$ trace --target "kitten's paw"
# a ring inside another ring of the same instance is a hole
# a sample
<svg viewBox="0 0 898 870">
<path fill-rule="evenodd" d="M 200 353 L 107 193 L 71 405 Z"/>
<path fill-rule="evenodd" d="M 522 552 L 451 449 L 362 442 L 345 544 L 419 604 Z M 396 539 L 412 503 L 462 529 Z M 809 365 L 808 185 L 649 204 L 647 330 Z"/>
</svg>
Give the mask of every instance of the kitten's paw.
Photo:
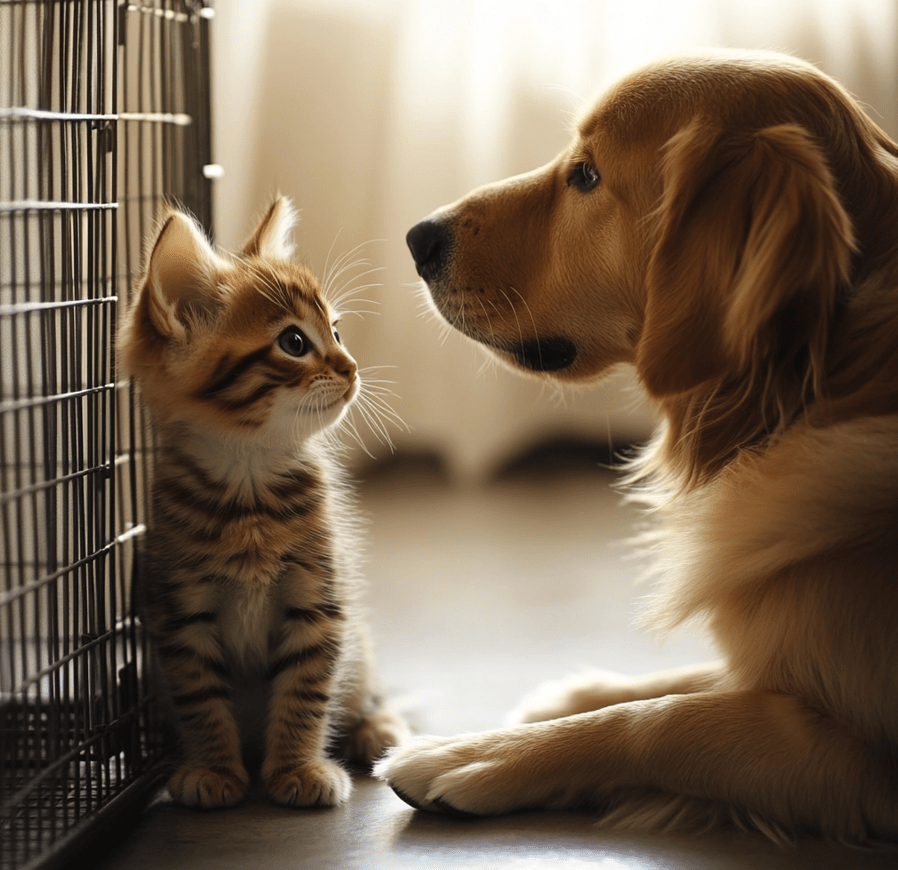
<svg viewBox="0 0 898 870">
<path fill-rule="evenodd" d="M 279 769 L 264 775 L 265 785 L 270 795 L 277 803 L 294 807 L 310 807 L 314 806 L 327 807 L 338 806 L 347 800 L 351 792 L 352 786 L 350 777 L 338 764 L 326 759 L 306 762 L 295 767 Z"/>
<path fill-rule="evenodd" d="M 226 771 L 216 770 L 196 765 L 186 764 L 176 771 L 169 783 L 169 791 L 174 799 L 187 806 L 209 809 L 224 808 L 234 806 L 242 800 L 248 788 L 248 776 L 243 768 Z"/>
<path fill-rule="evenodd" d="M 400 745 L 409 739 L 411 732 L 403 717 L 391 707 L 385 705 L 372 715 L 363 720 L 341 743 L 340 752 L 349 762 L 368 768 L 389 749 Z"/>
</svg>

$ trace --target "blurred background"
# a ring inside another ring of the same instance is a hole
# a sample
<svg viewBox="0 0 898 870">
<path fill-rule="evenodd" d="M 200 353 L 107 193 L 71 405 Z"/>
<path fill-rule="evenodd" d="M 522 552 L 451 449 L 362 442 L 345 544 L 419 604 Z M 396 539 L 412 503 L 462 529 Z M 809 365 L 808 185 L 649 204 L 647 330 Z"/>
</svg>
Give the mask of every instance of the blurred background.
<svg viewBox="0 0 898 870">
<path fill-rule="evenodd" d="M 216 242 L 226 247 L 239 245 L 275 190 L 291 196 L 302 213 L 297 233 L 298 253 L 319 275 L 356 245 L 371 267 L 358 266 L 344 277 L 380 284 L 360 292 L 358 307 L 378 314 L 346 319 L 340 330 L 362 366 L 385 366 L 375 377 L 394 381 L 392 405 L 409 427 L 390 431 L 398 451 L 436 455 L 454 477 L 478 480 L 539 444 L 560 439 L 619 444 L 645 438 L 653 420 L 628 372 L 615 373 L 603 385 L 564 393 L 486 362 L 486 354 L 458 335 L 447 333 L 427 311 L 403 237 L 417 220 L 479 185 L 543 165 L 565 146 L 580 107 L 623 73 L 662 54 L 713 46 L 783 50 L 818 64 L 864 102 L 873 118 L 893 137 L 898 136 L 898 3 L 884 0 L 584 0 L 220 0 L 213 28 L 213 156 L 225 171 L 214 191 Z M 365 445 L 378 457 L 387 451 L 368 434 Z"/>
</svg>

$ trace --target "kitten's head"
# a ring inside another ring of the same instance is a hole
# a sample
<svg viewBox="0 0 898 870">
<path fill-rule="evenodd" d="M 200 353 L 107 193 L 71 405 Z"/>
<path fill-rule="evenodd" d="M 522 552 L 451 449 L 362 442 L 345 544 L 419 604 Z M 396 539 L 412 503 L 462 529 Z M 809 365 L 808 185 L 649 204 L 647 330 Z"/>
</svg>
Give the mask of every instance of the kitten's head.
<svg viewBox="0 0 898 870">
<path fill-rule="evenodd" d="M 356 363 L 342 345 L 336 327 L 336 315 L 322 295 L 318 281 L 309 270 L 291 262 L 291 233 L 296 214 L 287 198 L 277 198 L 238 257 L 214 251 L 195 221 L 178 210 L 167 211 L 151 248 L 145 272 L 118 337 L 122 366 L 139 381 L 145 403 L 158 424 L 183 423 L 193 428 L 212 427 L 251 439 L 301 438 L 333 425 L 342 417 L 360 389 Z"/>
</svg>

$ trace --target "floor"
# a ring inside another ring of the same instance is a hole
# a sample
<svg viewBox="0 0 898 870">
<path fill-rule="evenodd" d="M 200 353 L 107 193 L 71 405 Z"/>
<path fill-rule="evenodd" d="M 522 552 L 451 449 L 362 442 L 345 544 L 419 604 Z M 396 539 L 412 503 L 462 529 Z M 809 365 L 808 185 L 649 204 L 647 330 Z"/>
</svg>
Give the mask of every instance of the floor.
<svg viewBox="0 0 898 870">
<path fill-rule="evenodd" d="M 630 627 L 640 567 L 618 542 L 631 531 L 635 517 L 608 486 L 612 478 L 593 463 L 568 462 L 557 457 L 509 473 L 484 488 L 459 488 L 445 481 L 430 467 L 398 465 L 372 474 L 362 487 L 363 504 L 371 519 L 368 602 L 383 675 L 419 732 L 446 734 L 494 727 L 524 692 L 539 682 L 591 665 L 632 673 L 690 662 L 714 654 L 698 638 L 674 637 L 662 644 Z M 898 853 L 849 850 L 811 841 L 781 850 L 759 836 L 721 832 L 700 837 L 617 834 L 596 830 L 591 816 L 571 813 L 528 813 L 497 819 L 461 820 L 414 812 L 381 783 L 358 776 L 351 802 L 337 810 L 293 811 L 270 805 L 261 795 L 228 812 L 195 812 L 173 805 L 163 792 L 147 810 L 136 832 L 110 856 L 95 865 L 102 870 L 228 870 L 232 868 L 343 870 L 386 868 L 604 868 L 608 870 L 796 870 L 880 870 L 898 867 Z"/>
</svg>

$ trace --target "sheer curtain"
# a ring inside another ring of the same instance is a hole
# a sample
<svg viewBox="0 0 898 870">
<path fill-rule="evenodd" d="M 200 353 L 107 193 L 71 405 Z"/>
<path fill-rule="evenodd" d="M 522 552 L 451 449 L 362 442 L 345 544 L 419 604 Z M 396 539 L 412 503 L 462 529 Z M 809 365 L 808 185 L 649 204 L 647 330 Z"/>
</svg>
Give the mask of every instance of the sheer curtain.
<svg viewBox="0 0 898 870">
<path fill-rule="evenodd" d="M 427 311 L 403 238 L 418 219 L 478 185 L 542 165 L 564 146 L 580 106 L 625 71 L 659 55 L 699 47 L 723 46 L 787 50 L 818 64 L 865 101 L 873 117 L 893 136 L 898 136 L 898 13 L 892 0 L 682 0 L 553 0 L 258 0 L 252 3 L 221 0 L 215 24 L 215 154 L 225 171 L 216 193 L 216 238 L 222 245 L 237 245 L 274 189 L 292 195 L 302 214 L 297 240 L 302 255 L 320 274 L 360 243 L 365 245 L 349 261 L 365 258 L 344 277 L 380 284 L 360 292 L 359 308 L 378 312 L 340 327 L 361 366 L 385 366 L 375 377 L 393 381 L 393 406 L 409 427 L 390 431 L 397 449 L 437 451 L 460 478 L 480 478 L 515 454 L 549 437 L 623 441 L 647 437 L 653 417 L 626 369 L 600 385 L 564 393 L 491 364 L 483 351 L 444 329 Z M 370 435 L 364 439 L 376 454 L 385 452 Z"/>
</svg>

